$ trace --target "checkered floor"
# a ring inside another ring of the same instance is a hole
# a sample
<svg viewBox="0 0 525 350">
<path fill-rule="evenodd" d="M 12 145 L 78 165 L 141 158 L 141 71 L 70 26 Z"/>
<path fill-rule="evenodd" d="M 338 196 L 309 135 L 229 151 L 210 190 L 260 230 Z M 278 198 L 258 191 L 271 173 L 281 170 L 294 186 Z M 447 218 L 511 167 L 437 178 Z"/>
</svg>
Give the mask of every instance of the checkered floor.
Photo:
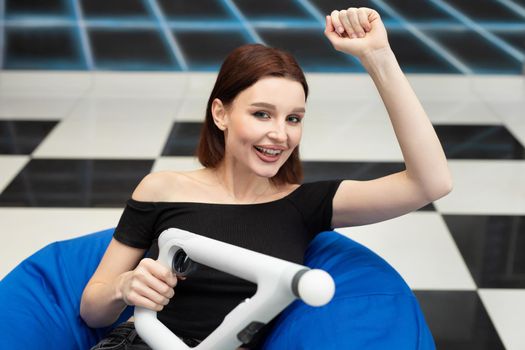
<svg viewBox="0 0 525 350">
<path fill-rule="evenodd" d="M 0 250 L 0 278 L 25 257 L 47 243 L 115 226 L 125 202 L 140 179 L 148 172 L 163 169 L 190 169 L 198 166 L 192 157 L 207 97 L 214 79 L 214 73 L 92 73 L 3 71 L 0 75 L 0 230 L 3 240 Z M 521 76 L 419 75 L 409 77 L 428 113 L 445 148 L 456 186 L 450 195 L 414 213 L 375 225 L 341 229 L 343 233 L 368 246 L 385 258 L 403 275 L 418 297 L 439 349 L 525 349 L 525 184 L 525 82 Z M 373 178 L 403 169 L 402 157 L 384 109 L 368 77 L 360 74 L 308 74 L 312 92 L 308 105 L 301 151 L 305 163 L 306 181 L 338 177 L 358 179 Z"/>
</svg>

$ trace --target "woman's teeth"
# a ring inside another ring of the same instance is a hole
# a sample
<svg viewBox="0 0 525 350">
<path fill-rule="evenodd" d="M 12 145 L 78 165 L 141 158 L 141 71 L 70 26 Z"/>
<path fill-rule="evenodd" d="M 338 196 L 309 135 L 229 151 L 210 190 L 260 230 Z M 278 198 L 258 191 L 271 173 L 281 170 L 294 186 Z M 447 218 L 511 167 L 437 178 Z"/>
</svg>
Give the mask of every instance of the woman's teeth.
<svg viewBox="0 0 525 350">
<path fill-rule="evenodd" d="M 274 156 L 282 153 L 282 150 L 272 149 L 268 149 L 256 146 L 254 146 L 257 150 L 263 153 Z"/>
</svg>

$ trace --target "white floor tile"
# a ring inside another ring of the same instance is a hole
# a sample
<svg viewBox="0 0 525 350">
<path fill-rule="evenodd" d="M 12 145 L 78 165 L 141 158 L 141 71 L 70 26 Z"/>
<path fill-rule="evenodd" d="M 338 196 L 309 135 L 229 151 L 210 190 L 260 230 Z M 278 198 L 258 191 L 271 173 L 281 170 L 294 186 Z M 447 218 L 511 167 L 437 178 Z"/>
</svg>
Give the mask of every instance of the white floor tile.
<svg viewBox="0 0 525 350">
<path fill-rule="evenodd" d="M 481 97 L 488 101 L 512 101 L 525 100 L 525 79 L 523 75 L 475 75 L 470 77 L 472 91 Z"/>
<path fill-rule="evenodd" d="M 503 122 L 503 123 L 516 138 L 525 146 L 525 99 L 522 100 L 508 101 L 501 101 L 493 100 L 487 101 L 487 105 L 494 111 Z"/>
<path fill-rule="evenodd" d="M 181 122 L 203 122 L 205 119 L 207 104 L 207 97 L 192 97 L 181 100 L 181 105 L 176 114 L 175 120 Z"/>
<path fill-rule="evenodd" d="M 525 290 L 485 289 L 480 289 L 479 294 L 495 327 L 499 334 L 507 350 L 520 350 L 525 349 L 525 335 L 523 326 L 525 323 Z"/>
<path fill-rule="evenodd" d="M 185 96 L 188 84 L 188 74 L 180 72 L 97 72 L 93 74 L 93 86 L 89 93 L 89 97 L 100 98 L 153 98 L 178 99 Z"/>
<path fill-rule="evenodd" d="M 463 75 L 453 74 L 406 74 L 407 77 L 412 87 L 415 91 L 418 97 L 422 99 L 438 99 L 471 98 L 473 94 L 469 77 Z"/>
<path fill-rule="evenodd" d="M 305 121 L 303 136 L 301 143 L 301 156 L 303 160 L 348 161 L 403 161 L 402 154 L 396 139 L 392 126 L 388 120 L 356 120 L 351 122 L 341 122 Z"/>
<path fill-rule="evenodd" d="M 358 121 L 377 120 L 389 123 L 388 115 L 385 108 L 380 99 L 346 98 L 316 98 L 312 97 L 306 104 L 305 124 L 316 123 L 322 123 L 332 125 L 332 127 L 337 128 L 337 125 L 351 123 Z"/>
<path fill-rule="evenodd" d="M 146 119 L 163 118 L 174 118 L 181 105 L 182 100 L 173 98 L 141 97 L 137 97 L 133 98 L 129 97 L 95 98 L 94 97 L 81 99 L 69 115 L 75 118 L 102 117 L 108 118 L 119 117 L 133 117 Z"/>
<path fill-rule="evenodd" d="M 59 240 L 67 239 L 116 226 L 120 217 L 122 209 L 98 209 L 94 208 L 84 209 L 70 209 L 0 208 L 0 232 L 3 237 L 9 237 L 9 239 L 3 239 L 0 248 L 1 263 L 0 268 L 0 278 L 2 278 L 21 261 L 49 243 Z"/>
<path fill-rule="evenodd" d="M 21 97 L 26 96 L 68 97 L 78 97 L 84 94 L 91 86 L 93 73 L 89 72 L 72 72 L 50 71 L 0 71 L 0 96 L 17 96 Z"/>
<path fill-rule="evenodd" d="M 421 99 L 421 102 L 429 118 L 433 124 L 449 124 L 458 125 L 465 124 L 469 125 L 482 124 L 501 124 L 502 120 L 487 106 L 485 102 L 474 98 L 467 99 L 463 98 L 451 98 L 449 99 Z"/>
<path fill-rule="evenodd" d="M 480 214 L 525 215 L 525 163 L 520 161 L 505 161 L 501 160 L 491 161 L 461 160 L 448 160 L 453 179 L 453 189 L 450 194 L 435 202 L 436 208 L 442 213 L 449 214 Z"/>
<path fill-rule="evenodd" d="M 154 158 L 160 155 L 172 126 L 172 121 L 170 117 L 150 117 L 126 115 L 119 115 L 115 113 L 113 117 L 90 115 L 92 116 L 81 115 L 66 119 L 55 128 L 33 153 L 34 158 L 44 158 L 48 157 L 57 158 L 124 158 L 133 159 Z"/>
<path fill-rule="evenodd" d="M 196 157 L 177 157 L 160 157 L 156 160 L 152 170 L 152 172 L 161 171 L 189 171 L 199 169 L 203 167 L 198 161 Z"/>
<path fill-rule="evenodd" d="M 30 156 L 1 155 L 0 158 L 0 192 L 2 192 L 19 172 L 25 165 L 30 159 Z"/>
<path fill-rule="evenodd" d="M 310 73 L 306 75 L 307 82 L 309 86 L 309 98 L 316 99 L 360 99 L 379 98 L 379 95 L 371 78 L 366 74 L 338 74 L 340 73 L 328 74 Z"/>
<path fill-rule="evenodd" d="M 210 95 L 215 83 L 218 73 L 218 72 L 193 72 L 189 73 L 186 73 L 188 77 L 188 83 L 184 92 L 185 93 L 185 97 L 190 98 L 203 99 L 207 101 Z"/>
<path fill-rule="evenodd" d="M 375 224 L 357 227 L 345 228 L 336 230 L 369 248 L 389 262 L 403 277 L 412 289 L 461 290 L 475 290 L 475 284 L 441 216 L 436 213 L 416 212 L 398 218 Z"/>
<path fill-rule="evenodd" d="M 0 95 L 0 119 L 33 120 L 60 120 L 66 117 L 71 112 L 78 101 L 79 97 L 52 97 L 39 95 L 29 96 L 8 96 Z"/>
</svg>

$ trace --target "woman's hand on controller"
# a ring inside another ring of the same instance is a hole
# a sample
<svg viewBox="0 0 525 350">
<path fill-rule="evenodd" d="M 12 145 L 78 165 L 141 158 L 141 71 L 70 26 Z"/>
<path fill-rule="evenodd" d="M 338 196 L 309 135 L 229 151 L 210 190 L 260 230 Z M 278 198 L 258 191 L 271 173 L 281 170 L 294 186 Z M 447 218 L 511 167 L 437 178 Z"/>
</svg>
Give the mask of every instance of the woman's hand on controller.
<svg viewBox="0 0 525 350">
<path fill-rule="evenodd" d="M 120 282 L 118 286 L 119 297 L 128 305 L 132 305 L 146 308 L 155 311 L 161 311 L 175 294 L 174 289 L 177 284 L 178 278 L 172 273 L 170 269 L 156 261 L 148 258 L 143 258 L 134 270 L 122 274 Z"/>
</svg>

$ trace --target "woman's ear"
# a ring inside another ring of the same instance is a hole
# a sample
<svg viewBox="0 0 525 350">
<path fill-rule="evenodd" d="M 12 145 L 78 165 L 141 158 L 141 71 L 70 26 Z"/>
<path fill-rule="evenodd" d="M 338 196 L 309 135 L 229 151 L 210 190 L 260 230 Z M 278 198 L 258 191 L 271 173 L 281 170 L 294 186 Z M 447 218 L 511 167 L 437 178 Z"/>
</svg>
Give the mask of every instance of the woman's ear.
<svg viewBox="0 0 525 350">
<path fill-rule="evenodd" d="M 215 98 L 212 103 L 211 110 L 211 111 L 215 125 L 221 130 L 224 131 L 227 129 L 227 113 L 226 108 L 223 104 L 221 100 L 217 98 Z"/>
</svg>

